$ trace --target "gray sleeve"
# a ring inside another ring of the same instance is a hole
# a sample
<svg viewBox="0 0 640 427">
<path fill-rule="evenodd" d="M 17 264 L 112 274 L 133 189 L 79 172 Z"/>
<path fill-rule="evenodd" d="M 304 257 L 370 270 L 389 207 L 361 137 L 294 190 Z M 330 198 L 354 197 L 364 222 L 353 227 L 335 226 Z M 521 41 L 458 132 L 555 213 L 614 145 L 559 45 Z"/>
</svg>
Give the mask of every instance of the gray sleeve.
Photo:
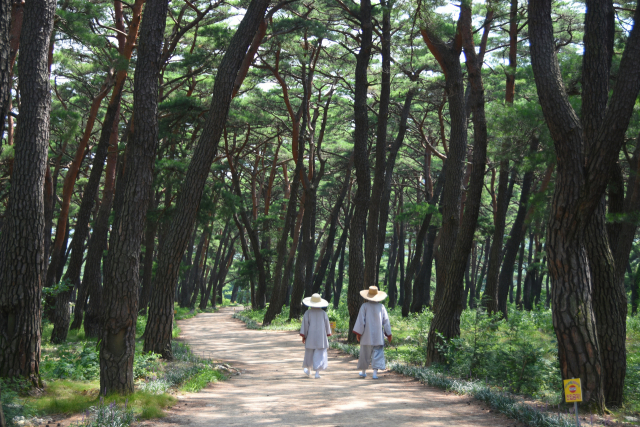
<svg viewBox="0 0 640 427">
<path fill-rule="evenodd" d="M 365 313 L 366 311 L 364 303 L 360 308 L 359 313 L 352 331 L 361 335 L 363 334 L 365 325 L 366 324 Z"/>
<path fill-rule="evenodd" d="M 306 336 L 308 332 L 308 324 L 307 326 L 308 320 L 308 315 L 309 311 L 307 310 L 305 313 L 303 318 L 301 324 L 300 334 Z"/>
<path fill-rule="evenodd" d="M 384 304 L 382 307 L 382 321 L 385 335 L 388 336 L 392 335 L 389 317 L 385 307 L 384 308 Z"/>
<path fill-rule="evenodd" d="M 330 324 L 327 313 L 325 311 L 324 313 L 324 320 L 326 335 L 331 335 L 331 329 Z"/>
</svg>

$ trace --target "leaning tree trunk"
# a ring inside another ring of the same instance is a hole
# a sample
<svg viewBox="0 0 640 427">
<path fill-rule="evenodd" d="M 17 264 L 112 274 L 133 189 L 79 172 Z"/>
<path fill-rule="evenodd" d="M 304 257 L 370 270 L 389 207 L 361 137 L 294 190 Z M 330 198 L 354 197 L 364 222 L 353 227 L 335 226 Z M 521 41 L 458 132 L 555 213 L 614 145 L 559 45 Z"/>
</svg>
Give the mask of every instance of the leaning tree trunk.
<svg viewBox="0 0 640 427">
<path fill-rule="evenodd" d="M 458 42 L 450 47 L 428 28 L 421 29 L 423 38 L 432 54 L 436 57 L 445 75 L 445 89 L 449 102 L 449 111 L 451 123 L 450 143 L 447 158 L 447 166 L 441 204 L 443 221 L 440 232 L 440 241 L 436 266 L 436 288 L 433 306 L 436 313 L 440 310 L 447 272 L 447 267 L 452 259 L 453 251 L 457 236 L 460 218 L 461 189 L 464 172 L 464 160 L 467 148 L 467 116 L 465 110 L 465 102 L 462 71 L 459 58 L 462 48 Z"/>
<path fill-rule="evenodd" d="M 264 16 L 269 0 L 252 0 L 230 43 L 218 67 L 212 95 L 212 103 L 207 120 L 184 179 L 176 204 L 175 213 L 162 250 L 158 256 L 158 270 L 156 276 L 155 291 L 150 304 L 149 317 L 145 333 L 144 352 L 153 351 L 168 359 L 172 358 L 171 343 L 175 286 L 179 271 L 179 264 L 189 238 L 189 232 L 193 227 L 202 194 L 226 121 L 236 76 L 245 56 L 247 50 Z"/>
<path fill-rule="evenodd" d="M 596 318 L 602 303 L 593 292 L 587 245 L 593 244 L 588 228 L 605 192 L 624 140 L 640 87 L 640 29 L 636 24 L 631 30 L 621 59 L 619 72 L 611 96 L 608 86 L 612 51 L 612 38 L 611 3 L 603 0 L 587 1 L 585 20 L 585 53 L 583 59 L 582 123 L 571 105 L 560 75 L 560 69 L 556 54 L 550 0 L 529 1 L 529 18 L 532 67 L 542 110 L 555 146 L 558 162 L 555 191 L 550 214 L 547 241 L 548 264 L 552 281 L 554 327 L 558 341 L 560 367 L 563 379 L 581 377 L 584 401 L 601 411 L 605 406 L 604 377 L 622 375 L 610 372 L 603 364 L 602 352 L 626 350 L 613 348 L 605 349 L 599 344 Z M 613 397 L 623 394 L 620 389 L 605 391 Z M 634 22 L 640 22 L 640 7 L 636 7 Z M 619 319 L 623 307 L 617 307 L 614 317 Z M 623 382 L 607 378 L 620 388 Z M 615 288 L 615 283 L 599 284 Z"/>
<path fill-rule="evenodd" d="M 387 131 L 391 86 L 391 29 L 390 18 L 393 1 L 381 0 L 382 14 L 381 51 L 381 78 L 379 100 L 379 109 L 377 117 L 377 127 L 375 149 L 375 161 L 374 176 L 368 214 L 365 247 L 365 261 L 364 280 L 365 288 L 373 285 L 378 286 L 378 244 L 382 245 L 384 241 L 378 242 L 379 230 L 379 220 L 381 209 L 381 203 L 384 191 L 385 181 L 385 154 L 387 146 Z M 384 226 L 386 227 L 386 220 Z"/>
<path fill-rule="evenodd" d="M 299 318 L 303 313 L 302 301 L 305 291 L 305 286 L 306 272 L 308 264 L 313 264 L 313 253 L 314 249 L 313 236 L 311 235 L 313 206 L 315 203 L 315 188 L 308 188 L 305 190 L 304 205 L 304 211 L 300 236 L 300 246 L 295 264 L 294 279 L 290 302 L 290 311 L 289 318 L 290 320 Z M 300 138 L 301 142 L 304 139 Z"/>
<path fill-rule="evenodd" d="M 44 196 L 43 192 L 49 141 L 49 125 L 51 101 L 48 66 L 48 51 L 55 11 L 55 0 L 31 0 L 24 5 L 24 22 L 21 37 L 21 51 L 18 65 L 20 74 L 19 85 L 21 104 L 9 198 L 0 239 L 0 377 L 27 377 L 33 384 L 40 384 L 39 371 L 41 336 L 41 287 L 44 280 Z"/>
<path fill-rule="evenodd" d="M 88 182 L 84 190 L 81 205 L 77 217 L 72 241 L 69 265 L 65 274 L 66 280 L 74 287 L 81 287 L 80 276 L 85 250 L 84 246 L 89 232 L 89 224 L 95 201 L 99 189 L 101 176 L 110 146 L 117 148 L 117 133 L 119 118 L 119 110 L 123 87 L 128 71 L 126 67 L 121 69 L 117 72 L 113 91 L 105 115 L 101 132 Z M 132 17 L 126 40 L 119 36 L 121 59 L 128 64 L 137 36 L 140 19 L 140 13 L 144 0 L 137 0 L 132 6 Z M 54 320 L 54 331 L 52 335 L 52 342 L 60 342 L 66 340 L 67 333 L 69 326 L 69 316 L 63 311 L 68 303 L 71 291 L 59 293 L 56 303 L 57 309 Z M 84 143 L 88 142 L 93 125 L 91 119 L 95 117 L 93 109 L 99 107 L 102 94 L 95 100 L 90 114 L 90 121 L 87 125 L 83 139 Z M 50 268 L 58 264 L 65 264 L 59 260 L 55 245 L 52 252 Z M 65 186 L 74 184 L 76 171 L 72 176 L 65 178 Z M 116 4 L 116 16 L 121 16 L 121 5 Z M 83 158 L 78 156 L 74 162 L 78 168 Z M 63 201 L 61 215 L 68 215 L 64 212 L 66 203 L 66 197 Z M 123 27 L 119 23 L 120 31 Z"/>
<path fill-rule="evenodd" d="M 482 302 L 489 314 L 497 313 L 498 309 L 498 278 L 502 256 L 502 247 L 507 213 L 509 202 L 508 192 L 509 164 L 509 160 L 502 160 L 500 163 L 498 193 L 496 207 L 496 211 L 494 215 L 494 231 L 490 253 L 486 284 Z"/>
<path fill-rule="evenodd" d="M 127 160 L 122 183 L 118 185 L 118 190 L 122 191 L 122 204 L 116 211 L 109 243 L 109 250 L 106 260 L 102 313 L 103 325 L 100 344 L 100 391 L 106 395 L 113 392 L 126 394 L 133 393 L 133 363 L 135 348 L 135 337 L 138 306 L 139 267 L 141 244 L 149 199 L 152 193 L 153 169 L 156 155 L 158 134 L 157 113 L 159 74 L 161 62 L 162 44 L 168 8 L 168 0 L 157 0 L 146 5 L 140 28 L 140 37 L 137 54 L 138 59 L 134 77 L 134 101 L 133 134 L 128 143 Z"/>
<path fill-rule="evenodd" d="M 140 292 L 139 311 L 141 315 L 146 315 L 148 303 L 150 299 L 153 285 L 152 280 L 155 240 L 159 220 L 154 217 L 151 221 L 147 220 L 144 241 L 145 247 L 144 264 L 143 268 L 142 287 Z M 150 196 L 149 201 L 148 212 L 153 212 L 157 208 L 159 201 L 158 197 L 154 198 Z"/>
<path fill-rule="evenodd" d="M 436 311 L 430 327 L 427 346 L 426 363 L 430 364 L 441 361 L 441 353 L 437 350 L 443 339 L 451 339 L 460 335 L 460 316 L 462 312 L 464 292 L 463 276 L 472 245 L 481 203 L 482 190 L 484 183 L 484 172 L 486 164 L 487 132 L 484 104 L 484 91 L 481 73 L 481 64 L 476 55 L 471 32 L 471 12 L 470 5 L 463 4 L 461 8 L 459 27 L 461 31 L 471 91 L 469 105 L 471 110 L 474 130 L 473 162 L 463 220 L 458 234 L 453 253 L 448 265 L 442 266 L 447 268 L 446 280 L 440 301 L 442 305 Z M 447 169 L 452 166 L 447 161 Z M 460 123 L 452 121 L 452 125 Z M 450 153 L 454 147 L 450 146 Z M 461 109 L 464 114 L 464 105 Z"/>
<path fill-rule="evenodd" d="M 358 17 L 361 25 L 360 50 L 356 57 L 354 105 L 354 164 L 356 172 L 357 189 L 354 200 L 355 210 L 350 227 L 349 252 L 349 281 L 347 293 L 347 302 L 350 318 L 348 338 L 350 342 L 355 342 L 355 336 L 352 332 L 362 301 L 359 291 L 371 285 L 364 282 L 363 238 L 366 230 L 366 220 L 369 204 L 371 183 L 370 178 L 370 169 L 368 155 L 368 118 L 367 95 L 368 87 L 367 70 L 370 59 L 372 47 L 372 33 L 371 4 L 370 0 L 362 0 Z"/>
<path fill-rule="evenodd" d="M 405 298 L 402 307 L 402 316 L 407 318 L 412 307 L 412 299 L 411 295 L 413 278 L 418 268 L 418 264 L 423 253 L 424 243 L 425 238 L 429 229 L 433 213 L 430 208 L 424 218 L 416 238 L 416 248 L 411 261 L 408 266 L 406 276 L 403 285 L 405 288 Z M 434 193 L 429 202 L 429 208 L 433 207 L 438 202 L 441 190 L 444 184 L 444 169 L 439 176 Z M 421 301 L 421 288 L 417 282 L 413 288 L 413 302 Z"/>
<path fill-rule="evenodd" d="M 505 246 L 502 267 L 499 277 L 498 288 L 498 308 L 502 313 L 503 317 L 507 318 L 508 314 L 507 309 L 507 301 L 508 295 L 513 283 L 514 270 L 519 248 L 525 236 L 525 220 L 528 208 L 528 201 L 532 183 L 534 171 L 533 169 L 525 172 L 522 182 L 518 209 L 509 237 Z M 529 149 L 529 155 L 532 156 L 537 152 L 539 144 L 539 138 L 533 135 Z"/>
<path fill-rule="evenodd" d="M 112 134 L 111 142 L 108 151 L 102 200 L 88 246 L 82 285 L 81 286 L 90 297 L 86 312 L 84 323 L 85 337 L 97 338 L 100 334 L 102 325 L 100 320 L 102 304 L 102 262 L 107 245 L 110 222 L 110 215 L 113 203 L 118 159 L 117 144 L 117 135 Z M 71 328 L 73 329 L 77 319 L 77 329 L 82 321 L 82 312 L 76 311 L 74 321 Z M 126 134 L 128 139 L 128 131 Z"/>
<path fill-rule="evenodd" d="M 263 324 L 268 325 L 272 322 L 281 311 L 285 301 L 288 286 L 285 286 L 287 274 L 283 274 L 283 267 L 288 258 L 287 243 L 296 218 L 297 195 L 300 181 L 300 173 L 302 161 L 300 154 L 294 173 L 294 178 L 291 187 L 291 194 L 288 202 L 284 225 L 282 229 L 282 233 L 276 247 L 277 257 L 274 273 L 274 281 L 270 304 L 265 313 Z M 294 239 L 292 251 L 295 247 L 298 240 Z"/>
</svg>

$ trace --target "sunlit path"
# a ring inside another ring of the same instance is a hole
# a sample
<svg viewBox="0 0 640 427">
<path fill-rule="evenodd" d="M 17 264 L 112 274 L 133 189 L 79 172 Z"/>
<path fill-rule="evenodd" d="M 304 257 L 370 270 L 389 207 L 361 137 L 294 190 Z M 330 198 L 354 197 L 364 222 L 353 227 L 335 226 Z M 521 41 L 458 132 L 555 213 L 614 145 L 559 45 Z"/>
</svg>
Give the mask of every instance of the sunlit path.
<svg viewBox="0 0 640 427">
<path fill-rule="evenodd" d="M 422 385 L 416 381 L 388 372 L 381 373 L 379 380 L 361 379 L 357 376 L 356 360 L 331 349 L 329 353 L 329 370 L 318 380 L 304 376 L 301 367 L 304 348 L 295 332 L 264 331 L 246 329 L 243 323 L 232 318 L 233 308 L 225 308 L 214 314 L 201 314 L 194 318 L 179 322 L 183 339 L 188 342 L 196 353 L 211 354 L 215 359 L 225 361 L 242 370 L 242 374 L 223 383 L 219 383 L 198 393 L 186 395 L 164 420 L 144 423 L 145 425 L 225 426 L 230 425 L 340 426 L 369 424 L 381 426 L 402 425 L 441 426 L 514 426 L 515 422 L 489 411 L 469 398 L 452 395 Z"/>
</svg>

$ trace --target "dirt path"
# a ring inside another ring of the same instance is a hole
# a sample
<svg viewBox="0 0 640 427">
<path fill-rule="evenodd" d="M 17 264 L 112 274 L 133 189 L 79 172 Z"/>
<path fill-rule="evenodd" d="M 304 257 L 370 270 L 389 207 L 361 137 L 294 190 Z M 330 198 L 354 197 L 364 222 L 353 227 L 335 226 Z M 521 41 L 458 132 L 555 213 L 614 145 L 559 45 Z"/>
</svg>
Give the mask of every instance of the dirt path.
<svg viewBox="0 0 640 427">
<path fill-rule="evenodd" d="M 195 352 L 203 352 L 242 370 L 242 374 L 197 393 L 182 396 L 177 406 L 168 411 L 168 416 L 162 420 L 147 422 L 142 425 L 167 426 L 229 426 L 271 425 L 286 426 L 349 426 L 354 425 L 391 426 L 405 425 L 466 427 L 471 426 L 503 427 L 522 425 L 499 414 L 489 411 L 486 406 L 468 397 L 448 394 L 392 372 L 383 372 L 378 380 L 358 378 L 355 359 L 333 350 L 329 350 L 329 368 L 319 380 L 304 376 L 301 367 L 304 349 L 296 332 L 246 330 L 244 323 L 232 318 L 233 308 L 225 308 L 216 313 L 201 314 L 191 319 L 179 322 L 182 333 L 181 337 L 190 344 Z"/>
</svg>

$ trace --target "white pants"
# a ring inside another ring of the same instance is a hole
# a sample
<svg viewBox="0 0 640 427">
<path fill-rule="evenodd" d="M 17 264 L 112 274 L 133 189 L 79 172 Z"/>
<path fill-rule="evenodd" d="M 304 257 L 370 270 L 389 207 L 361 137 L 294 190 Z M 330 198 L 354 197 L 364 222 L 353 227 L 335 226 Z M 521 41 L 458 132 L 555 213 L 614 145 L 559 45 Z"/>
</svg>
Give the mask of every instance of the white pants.
<svg viewBox="0 0 640 427">
<path fill-rule="evenodd" d="M 321 370 L 326 370 L 328 367 L 328 352 L 326 348 L 322 349 L 305 349 L 305 354 L 303 362 L 303 368 L 309 368 L 316 371 Z"/>
<path fill-rule="evenodd" d="M 386 366 L 385 364 L 384 347 L 383 345 L 376 346 L 370 345 L 360 345 L 360 350 L 358 363 L 357 368 L 361 370 L 367 370 L 371 363 L 373 369 L 379 369 L 384 370 Z"/>
</svg>

